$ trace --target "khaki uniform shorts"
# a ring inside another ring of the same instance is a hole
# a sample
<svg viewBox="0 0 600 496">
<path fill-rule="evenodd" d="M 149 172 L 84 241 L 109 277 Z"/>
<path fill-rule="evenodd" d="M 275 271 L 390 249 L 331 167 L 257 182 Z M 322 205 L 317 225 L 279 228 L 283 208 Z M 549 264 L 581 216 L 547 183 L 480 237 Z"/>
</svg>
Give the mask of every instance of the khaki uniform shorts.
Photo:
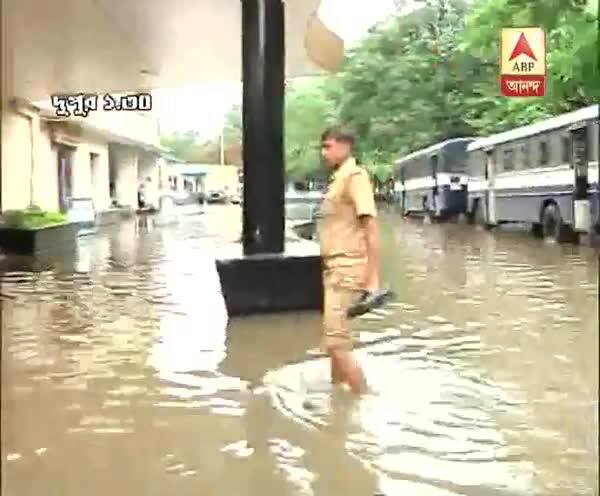
<svg viewBox="0 0 600 496">
<path fill-rule="evenodd" d="M 323 271 L 324 305 L 322 347 L 324 351 L 335 349 L 342 349 L 351 350 L 353 346 L 352 332 L 350 322 L 346 314 L 349 307 L 361 292 L 360 283 L 364 275 L 365 267 L 364 263 L 355 265 L 336 267 L 325 267 Z"/>
</svg>

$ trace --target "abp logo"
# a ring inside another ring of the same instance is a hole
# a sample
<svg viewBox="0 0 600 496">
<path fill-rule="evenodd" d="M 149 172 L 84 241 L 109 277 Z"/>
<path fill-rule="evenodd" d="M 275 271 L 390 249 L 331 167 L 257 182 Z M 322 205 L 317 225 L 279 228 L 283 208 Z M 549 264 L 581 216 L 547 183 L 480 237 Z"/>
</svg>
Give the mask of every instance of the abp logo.
<svg viewBox="0 0 600 496">
<path fill-rule="evenodd" d="M 503 95 L 514 97 L 543 96 L 545 92 L 546 72 L 546 46 L 545 33 L 541 28 L 533 27 L 526 28 L 504 28 L 501 33 L 500 68 L 501 91 Z"/>
</svg>

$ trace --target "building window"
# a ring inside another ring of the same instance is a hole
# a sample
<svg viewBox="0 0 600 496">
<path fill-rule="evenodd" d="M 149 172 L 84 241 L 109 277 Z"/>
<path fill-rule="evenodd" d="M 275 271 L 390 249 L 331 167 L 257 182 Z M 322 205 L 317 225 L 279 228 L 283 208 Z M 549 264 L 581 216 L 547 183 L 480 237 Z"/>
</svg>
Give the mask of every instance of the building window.
<svg viewBox="0 0 600 496">
<path fill-rule="evenodd" d="M 512 149 L 506 149 L 505 151 L 504 149 L 503 166 L 503 170 L 505 171 L 509 171 L 514 170 L 514 154 Z"/>
<path fill-rule="evenodd" d="M 561 138 L 562 150 L 562 164 L 566 164 L 570 163 L 570 140 L 568 136 L 564 136 Z"/>
<path fill-rule="evenodd" d="M 542 141 L 539 143 L 540 155 L 540 165 L 544 166 L 548 164 L 549 160 L 548 149 L 548 144 L 546 141 Z"/>
</svg>

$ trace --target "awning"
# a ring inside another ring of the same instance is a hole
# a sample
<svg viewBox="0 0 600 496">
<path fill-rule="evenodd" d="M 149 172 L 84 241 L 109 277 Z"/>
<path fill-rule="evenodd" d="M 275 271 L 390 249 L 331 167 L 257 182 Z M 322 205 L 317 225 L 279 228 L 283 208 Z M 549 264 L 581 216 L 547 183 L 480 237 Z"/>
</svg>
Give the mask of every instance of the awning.
<svg viewBox="0 0 600 496">
<path fill-rule="evenodd" d="M 55 93 L 100 92 L 122 92 L 191 85 L 210 80 L 239 80 L 241 76 L 241 0 L 2 0 L 3 96 L 8 97 L 17 96 L 36 101 Z M 285 4 L 286 14 L 286 76 L 291 77 L 320 73 L 323 67 L 334 70 L 343 58 L 343 42 L 314 16 L 321 0 L 287 0 Z"/>
</svg>

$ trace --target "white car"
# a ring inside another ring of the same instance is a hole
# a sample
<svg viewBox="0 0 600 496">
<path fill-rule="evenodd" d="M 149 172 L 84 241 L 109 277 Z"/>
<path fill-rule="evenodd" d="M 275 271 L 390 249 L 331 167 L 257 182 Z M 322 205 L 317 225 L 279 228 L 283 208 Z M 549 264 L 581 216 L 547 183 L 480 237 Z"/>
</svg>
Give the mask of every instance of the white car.
<svg viewBox="0 0 600 496">
<path fill-rule="evenodd" d="M 180 205 L 185 204 L 189 197 L 189 193 L 186 191 L 176 191 L 168 189 L 163 189 L 158 193 L 159 199 L 159 203 L 161 198 L 167 197 L 171 199 L 175 205 Z"/>
</svg>

